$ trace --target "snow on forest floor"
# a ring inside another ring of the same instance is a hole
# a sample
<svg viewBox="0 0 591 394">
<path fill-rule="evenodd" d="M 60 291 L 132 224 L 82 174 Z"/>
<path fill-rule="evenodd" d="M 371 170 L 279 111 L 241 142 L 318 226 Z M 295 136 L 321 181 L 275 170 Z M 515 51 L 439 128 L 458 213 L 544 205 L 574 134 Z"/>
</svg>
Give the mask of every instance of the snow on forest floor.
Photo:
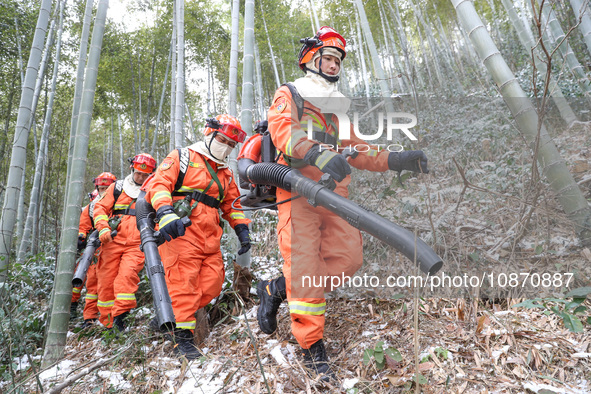
<svg viewBox="0 0 591 394">
<path fill-rule="evenodd" d="M 411 291 L 369 288 L 346 289 L 330 293 L 327 305 L 325 343 L 339 382 L 331 387 L 310 379 L 302 368 L 297 345 L 290 331 L 287 305 L 281 306 L 278 332 L 270 336 L 261 333 L 256 322 L 256 297 L 243 310 L 229 293 L 217 303 L 226 309 L 201 346 L 205 356 L 187 365 L 172 356 L 172 342 L 146 328 L 151 312 L 144 306 L 135 311 L 133 327 L 118 339 L 105 339 L 98 326 L 80 333 L 73 325 L 63 361 L 36 377 L 28 359 L 15 360 L 25 381 L 18 387 L 25 392 L 47 390 L 66 381 L 64 392 L 171 393 L 308 393 L 312 392 L 389 393 L 414 391 L 413 379 L 418 379 L 423 393 L 591 393 L 591 358 L 590 301 L 577 305 L 564 300 L 565 286 L 550 286 L 542 290 L 531 286 L 506 289 L 470 289 L 430 292 L 422 288 L 418 297 Z M 581 245 L 546 181 L 531 178 L 531 153 L 505 116 L 506 108 L 500 100 L 489 102 L 478 111 L 476 101 L 454 106 L 429 107 L 429 118 L 422 123 L 420 147 L 429 155 L 430 175 L 405 176 L 403 189 L 392 173 L 372 174 L 356 171 L 351 186 L 351 199 L 414 232 L 434 247 L 443 260 L 446 273 L 574 272 L 570 288 L 591 286 L 591 249 Z M 569 128 L 554 127 L 551 132 L 562 156 L 588 201 L 591 197 L 591 123 L 578 123 Z M 276 277 L 281 264 L 274 227 L 277 217 L 260 211 L 254 215 L 253 234 L 257 242 L 252 248 L 254 281 Z M 360 272 L 383 277 L 415 273 L 412 264 L 371 237 L 364 235 L 364 266 Z M 151 304 L 148 296 L 139 296 L 143 306 Z"/>
<path fill-rule="evenodd" d="M 278 332 L 270 336 L 261 333 L 256 322 L 256 306 L 243 313 L 214 328 L 202 347 L 205 357 L 188 364 L 182 363 L 172 356 L 172 344 L 161 335 L 148 331 L 146 317 L 137 319 L 134 327 L 125 333 L 121 340 L 101 341 L 100 328 L 96 327 L 85 334 L 69 334 L 65 359 L 38 377 L 45 390 L 91 367 L 102 359 L 115 358 L 101 367 L 87 372 L 63 391 L 75 393 L 106 392 L 129 393 L 244 393 L 267 392 L 267 385 L 273 393 L 319 392 L 402 392 L 408 389 L 416 371 L 415 356 L 419 358 L 418 371 L 426 379 L 421 391 L 428 393 L 530 392 L 585 393 L 591 392 L 591 332 L 573 334 L 566 329 L 557 315 L 510 307 L 507 303 L 487 305 L 461 300 L 421 300 L 418 305 L 420 313 L 417 332 L 413 320 L 414 301 L 354 300 L 331 299 L 328 304 L 326 332 L 326 344 L 332 365 L 339 377 L 339 388 L 324 385 L 309 378 L 302 368 L 295 344 L 289 330 L 288 308 L 281 309 Z M 367 366 L 363 361 L 365 350 L 375 348 L 379 342 L 387 354 L 400 355 L 396 359 L 387 357 L 383 369 L 378 369 L 375 355 Z M 30 379 L 23 388 L 28 392 L 36 391 L 36 380 Z M 419 333 L 417 349 L 415 354 L 415 332 Z M 264 369 L 264 378 L 260 369 L 259 358 Z"/>
</svg>

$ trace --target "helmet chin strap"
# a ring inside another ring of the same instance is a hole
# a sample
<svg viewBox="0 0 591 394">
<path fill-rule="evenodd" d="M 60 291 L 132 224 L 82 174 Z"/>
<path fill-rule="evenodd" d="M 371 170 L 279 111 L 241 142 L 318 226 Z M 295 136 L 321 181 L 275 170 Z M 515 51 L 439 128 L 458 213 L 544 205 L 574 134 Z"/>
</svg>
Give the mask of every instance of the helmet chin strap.
<svg viewBox="0 0 591 394">
<path fill-rule="evenodd" d="M 339 78 L 339 75 L 328 75 L 322 72 L 322 60 L 323 48 L 320 48 L 319 51 L 320 54 L 318 67 L 318 71 L 313 70 L 307 67 L 305 67 L 307 72 L 308 71 L 309 71 L 322 77 L 328 81 L 329 82 L 334 83 L 338 82 Z"/>
<path fill-rule="evenodd" d="M 339 76 L 338 75 L 334 76 L 330 76 L 326 74 L 325 74 L 321 71 L 315 71 L 310 69 L 306 67 L 306 71 L 308 71 L 318 75 L 322 77 L 331 83 L 335 83 L 338 82 L 339 78 Z M 321 61 L 320 60 L 319 66 L 321 65 Z"/>
</svg>

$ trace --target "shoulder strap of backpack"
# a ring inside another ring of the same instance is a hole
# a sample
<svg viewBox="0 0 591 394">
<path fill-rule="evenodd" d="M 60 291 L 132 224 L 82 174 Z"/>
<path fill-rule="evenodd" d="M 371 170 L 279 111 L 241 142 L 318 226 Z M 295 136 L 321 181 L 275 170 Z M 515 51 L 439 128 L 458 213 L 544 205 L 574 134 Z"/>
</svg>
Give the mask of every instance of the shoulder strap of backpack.
<svg viewBox="0 0 591 394">
<path fill-rule="evenodd" d="M 90 218 L 90 220 L 94 229 L 94 218 L 93 220 L 94 208 L 95 204 L 98 198 L 96 198 L 90 202 L 88 209 L 88 214 Z"/>
<path fill-rule="evenodd" d="M 283 86 L 287 86 L 290 91 L 292 98 L 293 102 L 296 105 L 298 113 L 298 120 L 302 120 L 301 119 L 303 115 L 304 105 L 304 100 L 299 93 L 296 88 L 292 83 L 289 82 L 282 85 Z"/>
<path fill-rule="evenodd" d="M 124 180 L 120 180 L 116 181 L 113 193 L 114 199 L 114 204 L 116 203 L 121 194 L 123 190 L 123 184 Z"/>
<path fill-rule="evenodd" d="M 174 187 L 174 191 L 178 190 L 182 187 L 189 163 L 189 149 L 185 147 L 186 148 L 179 148 L 177 149 L 179 157 L 179 172 L 176 183 Z"/>
</svg>

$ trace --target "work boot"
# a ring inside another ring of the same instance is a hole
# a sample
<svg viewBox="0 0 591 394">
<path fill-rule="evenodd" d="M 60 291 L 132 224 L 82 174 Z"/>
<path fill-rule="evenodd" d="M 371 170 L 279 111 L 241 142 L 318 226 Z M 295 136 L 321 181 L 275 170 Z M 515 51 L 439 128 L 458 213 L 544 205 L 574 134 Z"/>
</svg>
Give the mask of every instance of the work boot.
<svg viewBox="0 0 591 394">
<path fill-rule="evenodd" d="M 91 318 L 93 319 L 85 319 L 82 325 L 81 324 L 81 329 L 85 329 L 90 327 L 99 319 L 95 318 Z"/>
<path fill-rule="evenodd" d="M 201 352 L 197 348 L 194 343 L 194 338 L 193 334 L 190 330 L 185 329 L 181 330 L 175 330 L 174 335 L 175 344 L 173 348 L 173 353 L 178 356 L 183 357 L 190 361 L 202 357 Z"/>
<path fill-rule="evenodd" d="M 315 343 L 308 349 L 301 349 L 304 357 L 304 366 L 311 372 L 313 376 L 317 375 L 321 376 L 320 380 L 325 382 L 336 381 L 336 377 L 329 364 L 328 363 L 328 359 L 325 347 L 322 339 L 321 339 Z"/>
<path fill-rule="evenodd" d="M 70 308 L 70 320 L 73 320 L 77 318 L 78 316 L 77 310 L 78 304 L 78 302 L 72 302 Z"/>
<path fill-rule="evenodd" d="M 129 312 L 125 312 L 122 314 L 114 317 L 112 329 L 119 331 L 117 332 L 122 332 L 125 330 L 125 326 L 124 321 L 129 314 Z"/>
<path fill-rule="evenodd" d="M 280 305 L 287 298 L 286 291 L 285 277 L 283 275 L 276 279 L 268 281 L 259 281 L 257 288 L 257 292 L 260 302 L 257 312 L 257 319 L 261 330 L 267 334 L 272 334 L 277 329 L 277 320 L 276 316 Z"/>
</svg>

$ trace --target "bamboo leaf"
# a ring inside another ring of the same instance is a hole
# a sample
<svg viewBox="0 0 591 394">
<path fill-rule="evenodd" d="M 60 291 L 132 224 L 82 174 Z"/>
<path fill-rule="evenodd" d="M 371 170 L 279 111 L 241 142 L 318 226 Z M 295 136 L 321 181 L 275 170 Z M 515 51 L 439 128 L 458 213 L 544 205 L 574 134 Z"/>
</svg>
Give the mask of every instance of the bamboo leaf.
<svg viewBox="0 0 591 394">
<path fill-rule="evenodd" d="M 581 298 L 586 298 L 590 293 L 591 295 L 591 287 L 580 287 L 582 288 L 577 288 L 572 290 L 564 296 L 566 297 Z"/>
<path fill-rule="evenodd" d="M 581 321 L 575 316 L 567 313 L 563 313 L 562 318 L 566 328 L 570 331 L 576 333 L 583 332 L 583 326 Z"/>
<path fill-rule="evenodd" d="M 536 303 L 541 299 L 535 299 L 533 300 L 526 300 L 520 303 L 513 305 L 512 308 L 514 308 L 521 307 L 530 309 L 537 308 L 544 308 L 544 305 Z"/>
</svg>

